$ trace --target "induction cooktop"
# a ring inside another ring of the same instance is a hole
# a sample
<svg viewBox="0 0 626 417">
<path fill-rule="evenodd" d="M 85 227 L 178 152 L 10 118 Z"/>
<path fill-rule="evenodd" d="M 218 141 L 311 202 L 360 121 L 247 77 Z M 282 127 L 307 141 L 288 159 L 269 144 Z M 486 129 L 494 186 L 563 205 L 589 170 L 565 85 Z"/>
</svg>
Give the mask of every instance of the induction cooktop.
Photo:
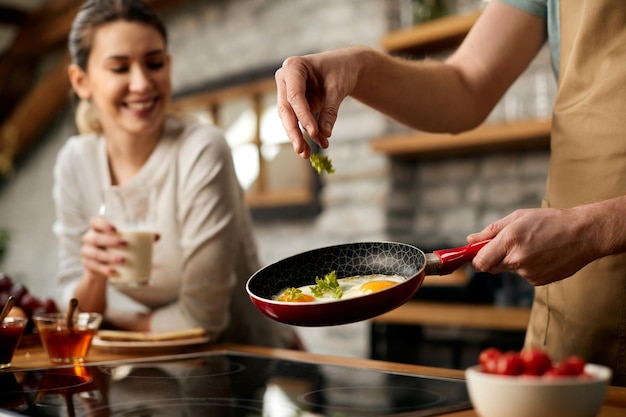
<svg viewBox="0 0 626 417">
<path fill-rule="evenodd" d="M 335 365 L 322 365 L 310 362 L 280 359 L 253 354 L 226 352 L 206 352 L 103 365 L 95 364 L 65 368 L 0 372 L 0 416 L 166 417 L 347 417 L 390 416 L 405 417 L 432 416 L 471 407 L 464 381 Z"/>
</svg>

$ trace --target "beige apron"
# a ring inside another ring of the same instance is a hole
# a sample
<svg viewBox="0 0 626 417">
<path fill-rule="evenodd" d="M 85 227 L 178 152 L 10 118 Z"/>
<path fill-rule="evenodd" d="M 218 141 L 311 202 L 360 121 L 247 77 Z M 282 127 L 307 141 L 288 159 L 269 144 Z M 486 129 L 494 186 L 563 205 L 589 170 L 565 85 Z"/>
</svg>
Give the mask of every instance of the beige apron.
<svg viewBox="0 0 626 417">
<path fill-rule="evenodd" d="M 552 146 L 545 206 L 563 208 L 594 202 L 626 194 L 626 7 L 622 0 L 560 0 L 561 51 L 558 93 L 553 114 Z M 626 385 L 626 255 L 621 254 L 604 258 L 590 264 L 570 278 L 537 288 L 526 340 L 526 345 L 544 347 L 556 360 L 575 353 L 592 362 L 605 364 L 612 367 L 615 375 L 614 384 Z"/>
</svg>

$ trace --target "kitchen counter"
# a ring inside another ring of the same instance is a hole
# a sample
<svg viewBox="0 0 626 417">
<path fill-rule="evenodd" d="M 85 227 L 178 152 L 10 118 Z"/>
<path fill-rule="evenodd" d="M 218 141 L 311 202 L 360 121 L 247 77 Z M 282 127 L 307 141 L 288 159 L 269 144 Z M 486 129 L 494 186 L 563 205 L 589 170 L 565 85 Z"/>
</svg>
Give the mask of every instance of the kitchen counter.
<svg viewBox="0 0 626 417">
<path fill-rule="evenodd" d="M 227 344 L 219 345 L 201 345 L 177 350 L 176 354 L 182 353 L 205 352 L 229 352 L 253 354 L 277 359 L 304 362 L 319 365 L 333 365 L 406 374 L 421 375 L 444 378 L 462 379 L 464 375 L 463 371 L 450 369 L 445 369 L 364 359 L 324 355 L 306 352 Z M 84 365 L 108 364 L 124 362 L 143 361 L 174 354 L 173 352 L 157 351 L 116 352 L 92 348 Z M 67 365 L 55 365 L 50 363 L 41 345 L 35 345 L 19 349 L 14 356 L 11 371 L 27 371 L 52 367 L 65 368 L 72 367 Z M 626 388 L 616 387 L 610 387 L 605 400 L 605 404 L 598 417 L 616 417 L 626 415 Z M 478 415 L 472 410 L 466 410 L 448 413 L 444 415 L 454 417 L 474 417 Z"/>
</svg>

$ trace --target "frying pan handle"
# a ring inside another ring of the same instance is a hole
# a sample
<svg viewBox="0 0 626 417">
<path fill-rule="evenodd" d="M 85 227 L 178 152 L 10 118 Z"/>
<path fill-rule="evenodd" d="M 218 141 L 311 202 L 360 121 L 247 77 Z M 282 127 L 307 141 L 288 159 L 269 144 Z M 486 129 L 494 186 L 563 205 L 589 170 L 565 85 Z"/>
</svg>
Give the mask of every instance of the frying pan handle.
<svg viewBox="0 0 626 417">
<path fill-rule="evenodd" d="M 491 241 L 491 239 L 482 241 L 460 247 L 433 251 L 433 254 L 439 259 L 437 270 L 434 274 L 442 275 L 446 275 L 451 273 L 466 263 L 472 260 L 481 248 Z"/>
</svg>

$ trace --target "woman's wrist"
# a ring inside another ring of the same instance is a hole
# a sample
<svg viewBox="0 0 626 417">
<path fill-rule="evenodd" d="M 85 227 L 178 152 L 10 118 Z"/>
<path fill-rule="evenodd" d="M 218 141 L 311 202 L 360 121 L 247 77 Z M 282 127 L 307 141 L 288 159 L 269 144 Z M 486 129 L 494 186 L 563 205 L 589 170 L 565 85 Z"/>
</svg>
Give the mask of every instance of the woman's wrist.
<svg viewBox="0 0 626 417">
<path fill-rule="evenodd" d="M 102 313 L 105 311 L 107 303 L 106 295 L 107 287 L 107 277 L 98 274 L 94 274 L 86 271 L 81 278 L 74 292 L 74 297 L 79 300 L 79 308 L 83 311 L 90 311 Z"/>
</svg>

